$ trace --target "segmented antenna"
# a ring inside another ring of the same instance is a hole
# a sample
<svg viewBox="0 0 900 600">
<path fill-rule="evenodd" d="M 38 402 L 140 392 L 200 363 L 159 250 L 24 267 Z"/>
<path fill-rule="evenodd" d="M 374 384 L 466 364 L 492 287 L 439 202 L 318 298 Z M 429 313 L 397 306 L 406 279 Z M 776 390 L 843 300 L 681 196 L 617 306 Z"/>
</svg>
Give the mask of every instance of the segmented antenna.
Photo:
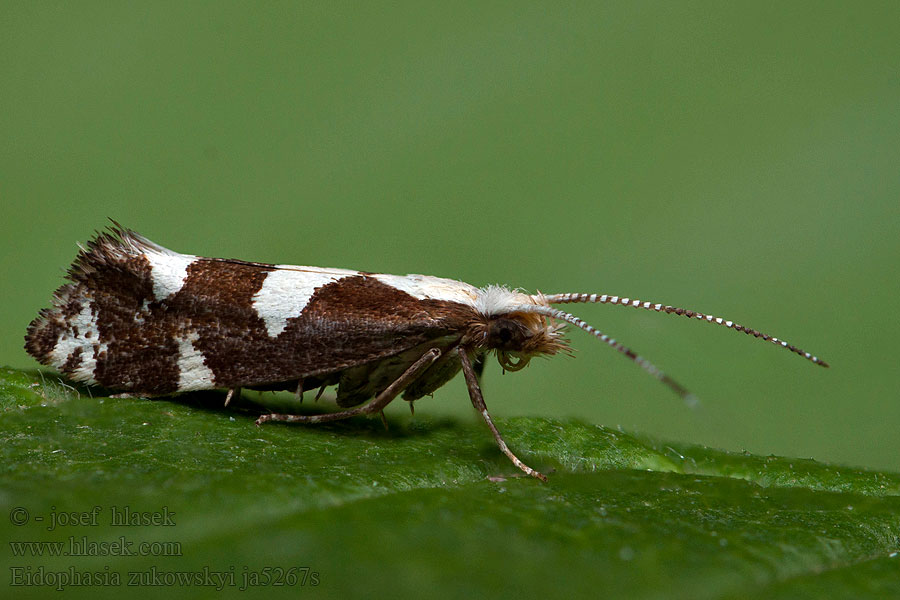
<svg viewBox="0 0 900 600">
<path fill-rule="evenodd" d="M 667 386 L 684 399 L 687 404 L 696 404 L 696 397 L 683 386 L 671 378 L 654 365 L 627 347 L 606 335 L 572 314 L 548 306 L 536 305 L 522 305 L 515 310 L 522 312 L 530 312 L 565 321 L 593 335 L 630 359 L 652 376 Z"/>
<path fill-rule="evenodd" d="M 614 304 L 680 315 L 724 326 L 773 343 L 799 355 L 816 364 L 825 367 L 829 366 L 826 362 L 807 352 L 787 342 L 731 321 L 694 311 L 662 304 L 630 299 L 625 297 L 606 295 L 574 293 L 565 293 L 563 294 L 545 295 L 541 297 L 542 301 L 551 304 L 580 303 L 591 303 Z"/>
</svg>

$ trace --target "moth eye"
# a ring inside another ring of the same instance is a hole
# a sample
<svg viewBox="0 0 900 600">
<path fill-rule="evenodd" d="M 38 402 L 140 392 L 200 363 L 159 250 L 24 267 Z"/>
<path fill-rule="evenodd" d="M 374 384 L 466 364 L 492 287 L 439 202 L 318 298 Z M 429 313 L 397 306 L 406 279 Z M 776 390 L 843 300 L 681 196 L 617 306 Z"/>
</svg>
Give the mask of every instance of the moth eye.
<svg viewBox="0 0 900 600">
<path fill-rule="evenodd" d="M 527 332 L 516 322 L 504 319 L 499 319 L 492 322 L 489 335 L 491 347 L 506 350 L 514 351 L 519 350 L 522 344 L 527 337 Z"/>
</svg>

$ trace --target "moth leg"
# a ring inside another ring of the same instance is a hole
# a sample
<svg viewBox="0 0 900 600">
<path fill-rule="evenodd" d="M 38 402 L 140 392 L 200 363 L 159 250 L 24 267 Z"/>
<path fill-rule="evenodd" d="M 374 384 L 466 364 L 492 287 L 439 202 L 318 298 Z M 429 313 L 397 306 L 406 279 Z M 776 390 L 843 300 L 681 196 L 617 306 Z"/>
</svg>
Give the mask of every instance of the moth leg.
<svg viewBox="0 0 900 600">
<path fill-rule="evenodd" d="M 295 397 L 300 401 L 298 402 L 302 404 L 303 400 L 303 378 L 299 379 L 297 387 L 295 393 Z"/>
<path fill-rule="evenodd" d="M 256 421 L 257 425 L 267 422 L 317 423 L 344 419 L 361 414 L 371 414 L 382 411 L 399 393 L 435 361 L 442 354 L 438 348 L 431 348 L 392 383 L 373 399 L 369 403 L 344 411 L 314 415 L 268 414 L 260 416 Z"/>
<path fill-rule="evenodd" d="M 234 396 L 240 397 L 241 393 L 241 387 L 235 387 L 229 389 L 225 400 L 224 406 L 228 406 Z"/>
<path fill-rule="evenodd" d="M 459 346 L 456 350 L 459 356 L 471 400 L 475 409 L 479 412 L 490 429 L 501 451 L 520 469 L 527 474 L 546 482 L 546 476 L 526 465 L 511 452 L 494 424 L 485 404 L 478 382 L 478 378 L 465 348 Z"/>
<path fill-rule="evenodd" d="M 314 399 L 315 402 L 319 402 L 318 401 L 324 392 L 326 387 L 327 387 L 325 383 L 319 389 Z"/>
</svg>

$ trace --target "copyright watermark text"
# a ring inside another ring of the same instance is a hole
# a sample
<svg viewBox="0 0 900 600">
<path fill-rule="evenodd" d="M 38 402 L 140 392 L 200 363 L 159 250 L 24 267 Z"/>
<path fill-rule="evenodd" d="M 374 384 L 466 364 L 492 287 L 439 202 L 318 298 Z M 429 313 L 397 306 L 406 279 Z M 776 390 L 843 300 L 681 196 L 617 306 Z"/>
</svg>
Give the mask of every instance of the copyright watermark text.
<svg viewBox="0 0 900 600">
<path fill-rule="evenodd" d="M 47 510 L 34 510 L 18 505 L 8 510 L 8 519 L 20 532 L 31 531 L 37 538 L 7 540 L 7 549 L 15 564 L 8 568 L 8 584 L 12 587 L 40 587 L 58 590 L 76 587 L 192 587 L 214 588 L 219 591 L 225 588 L 244 590 L 261 587 L 315 587 L 320 585 L 320 573 L 307 566 L 266 566 L 228 565 L 222 569 L 206 565 L 194 569 L 185 569 L 186 563 L 182 560 L 165 561 L 185 557 L 181 541 L 150 539 L 160 533 L 175 532 L 177 512 L 165 506 L 143 511 L 129 505 L 111 505 L 106 507 L 95 505 L 82 510 L 65 510 L 52 506 Z M 121 571 L 114 561 L 99 568 L 94 561 L 86 563 L 91 568 L 78 568 L 79 560 L 96 557 L 151 557 L 160 559 L 158 565 L 148 565 L 138 570 Z M 60 559 L 71 559 L 72 563 L 59 565 Z"/>
</svg>

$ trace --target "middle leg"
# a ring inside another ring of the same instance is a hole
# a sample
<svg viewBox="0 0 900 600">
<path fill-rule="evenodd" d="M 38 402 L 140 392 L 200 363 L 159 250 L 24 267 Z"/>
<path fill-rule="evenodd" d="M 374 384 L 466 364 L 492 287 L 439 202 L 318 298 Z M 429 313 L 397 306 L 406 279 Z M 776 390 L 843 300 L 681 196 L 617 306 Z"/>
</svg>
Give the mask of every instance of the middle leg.
<svg viewBox="0 0 900 600">
<path fill-rule="evenodd" d="M 257 425 L 267 422 L 318 423 L 344 419 L 361 414 L 370 414 L 382 411 L 407 386 L 436 360 L 440 357 L 441 353 L 439 349 L 433 348 L 426 352 L 392 383 L 368 403 L 343 411 L 313 415 L 279 414 L 275 413 L 262 415 L 256 420 Z"/>
</svg>

